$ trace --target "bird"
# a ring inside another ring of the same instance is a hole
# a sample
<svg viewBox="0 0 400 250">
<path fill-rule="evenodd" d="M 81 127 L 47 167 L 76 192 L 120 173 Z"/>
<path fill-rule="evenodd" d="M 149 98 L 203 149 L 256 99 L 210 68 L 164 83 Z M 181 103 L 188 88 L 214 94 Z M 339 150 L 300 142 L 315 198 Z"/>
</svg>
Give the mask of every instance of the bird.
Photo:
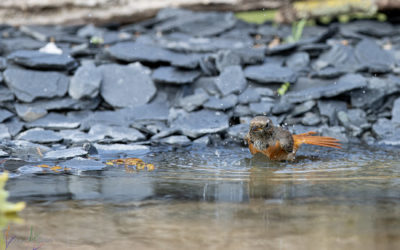
<svg viewBox="0 0 400 250">
<path fill-rule="evenodd" d="M 341 145 L 339 140 L 332 137 L 322 136 L 314 136 L 318 133 L 312 131 L 305 133 L 294 135 L 287 130 L 279 126 L 274 126 L 272 120 L 266 116 L 255 116 L 250 122 L 249 130 L 244 138 L 248 145 L 251 154 L 261 153 L 267 156 L 270 160 L 277 161 L 293 161 L 297 151 L 302 144 L 308 144 L 341 149 Z"/>
</svg>

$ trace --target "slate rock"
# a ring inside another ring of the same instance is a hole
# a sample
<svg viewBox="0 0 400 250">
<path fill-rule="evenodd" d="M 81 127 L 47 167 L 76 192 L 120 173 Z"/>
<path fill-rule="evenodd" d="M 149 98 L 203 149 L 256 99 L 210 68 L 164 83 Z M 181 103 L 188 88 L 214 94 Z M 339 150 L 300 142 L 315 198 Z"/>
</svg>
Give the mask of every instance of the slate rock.
<svg viewBox="0 0 400 250">
<path fill-rule="evenodd" d="M 1 86 L 0 87 L 0 102 L 13 101 L 14 99 L 14 95 L 7 87 Z"/>
<path fill-rule="evenodd" d="M 332 66 L 328 66 L 320 70 L 312 72 L 310 75 L 312 77 L 320 78 L 324 78 L 329 79 L 338 77 L 346 73 L 346 71 L 344 70 L 338 69 Z"/>
<path fill-rule="evenodd" d="M 389 145 L 396 146 L 400 145 L 400 124 L 392 122 L 392 121 L 385 118 L 379 118 L 377 122 L 373 124 L 372 128 L 372 132 L 376 135 L 379 140 L 379 144 Z"/>
<path fill-rule="evenodd" d="M 340 111 L 347 111 L 347 103 L 343 101 L 335 100 L 319 100 L 317 103 L 320 114 L 329 118 L 329 124 L 332 125 L 338 125 L 338 122 L 336 114 Z"/>
<path fill-rule="evenodd" d="M 273 55 L 280 54 L 291 51 L 296 49 L 299 44 L 297 43 L 284 43 L 272 47 L 268 47 L 266 50 L 266 54 L 269 55 Z"/>
<path fill-rule="evenodd" d="M 260 96 L 264 96 L 271 97 L 275 96 L 275 94 L 273 90 L 267 87 L 257 87 L 255 88 L 254 88 Z"/>
<path fill-rule="evenodd" d="M 101 73 L 92 62 L 90 62 L 83 65 L 77 69 L 74 75 L 71 79 L 68 92 L 71 97 L 75 99 L 89 98 L 93 98 L 97 96 L 99 92 L 102 78 L 102 74 Z"/>
<path fill-rule="evenodd" d="M 286 82 L 293 83 L 295 82 L 297 78 L 296 73 L 289 68 L 278 65 L 276 64 L 267 63 L 260 65 L 250 66 L 246 67 L 244 72 L 246 77 L 247 78 L 258 82 L 267 84 L 272 83 L 282 83 Z"/>
<path fill-rule="evenodd" d="M 0 57 L 0 71 L 4 71 L 7 67 L 7 62 L 6 58 L 2 57 Z"/>
<path fill-rule="evenodd" d="M 163 66 L 158 68 L 153 72 L 152 77 L 154 81 L 162 83 L 174 84 L 179 85 L 191 83 L 195 81 L 200 75 L 200 72 L 193 70 L 191 71 L 187 70 L 182 70 L 174 67 L 164 66 Z"/>
<path fill-rule="evenodd" d="M 55 150 L 47 152 L 44 156 L 44 159 L 48 160 L 52 160 L 67 159 L 73 158 L 81 156 L 84 156 L 88 154 L 88 152 L 80 147 L 75 147 L 71 148 L 58 150 Z"/>
<path fill-rule="evenodd" d="M 225 50 L 217 52 L 215 61 L 216 67 L 219 72 L 223 72 L 225 68 L 226 68 L 229 66 L 233 66 L 238 65 L 239 67 L 241 63 L 241 59 L 239 55 L 230 50 Z"/>
<path fill-rule="evenodd" d="M 69 80 L 66 76 L 60 73 L 56 72 L 49 72 L 29 70 L 24 69 L 8 68 L 4 73 L 5 81 L 8 87 L 16 96 L 20 100 L 26 102 L 31 102 L 36 99 L 40 97 L 47 98 L 59 97 L 64 96 L 67 91 Z"/>
<path fill-rule="evenodd" d="M 9 38 L 0 40 L 0 49 L 2 46 L 4 50 L 3 53 L 6 54 L 19 50 L 35 50 L 39 49 L 44 46 L 45 46 L 45 43 L 43 42 L 38 41 L 28 37 L 16 37 L 14 38 Z"/>
<path fill-rule="evenodd" d="M 216 133 L 221 132 L 225 130 L 229 127 L 229 117 L 221 112 L 217 112 L 208 110 L 201 110 L 181 115 L 176 119 L 172 122 L 171 127 L 175 127 L 181 130 L 184 135 L 194 138 L 196 138 L 209 133 Z"/>
<path fill-rule="evenodd" d="M 177 53 L 154 45 L 136 42 L 121 42 L 108 48 L 109 53 L 112 57 L 125 62 L 136 62 L 136 61 L 153 63 L 166 62 L 172 65 L 181 67 L 186 68 L 195 68 L 199 65 L 200 56 L 195 54 L 189 54 Z"/>
<path fill-rule="evenodd" d="M 265 57 L 265 48 L 255 48 L 249 47 L 247 48 L 243 48 L 232 50 L 232 52 L 238 55 L 240 59 L 242 65 L 246 65 L 259 64 L 263 62 Z"/>
<path fill-rule="evenodd" d="M 368 87 L 358 90 L 352 92 L 351 97 L 351 105 L 358 108 L 364 108 L 368 107 L 370 108 L 374 108 L 382 106 L 384 101 L 386 100 L 386 96 L 396 93 L 399 89 L 393 81 L 391 80 L 392 78 L 385 79 L 375 77 L 368 79 Z"/>
<path fill-rule="evenodd" d="M 8 127 L 9 134 L 14 137 L 16 135 L 23 129 L 24 123 L 20 121 L 17 117 L 13 117 L 15 118 L 12 118 L 4 124 Z"/>
<path fill-rule="evenodd" d="M 171 136 L 164 138 L 161 140 L 160 141 L 161 143 L 171 145 L 187 145 L 191 144 L 191 140 L 189 140 L 187 136 L 179 135 L 175 135 L 177 136 Z"/>
<path fill-rule="evenodd" d="M 8 127 L 4 124 L 0 124 L 0 139 L 6 139 L 11 138 L 11 136 L 9 132 Z"/>
<path fill-rule="evenodd" d="M 94 144 L 94 145 L 97 149 L 100 155 L 107 155 L 111 154 L 114 155 L 118 155 L 122 153 L 126 154 L 143 155 L 149 152 L 151 150 L 148 146 L 132 144 L 122 144 L 114 143 L 112 144 Z"/>
<path fill-rule="evenodd" d="M 206 102 L 209 98 L 209 97 L 205 90 L 204 90 L 200 88 L 196 88 L 194 94 L 190 95 L 184 97 L 179 99 L 179 106 L 181 107 L 188 112 L 190 112 L 198 108 Z"/>
<path fill-rule="evenodd" d="M 215 83 L 220 92 L 223 96 L 226 96 L 233 93 L 240 93 L 246 88 L 247 84 L 247 82 L 244 76 L 244 74 L 240 66 L 227 66 L 221 73 L 216 80 Z"/>
<path fill-rule="evenodd" d="M 60 98 L 54 98 L 49 100 L 47 99 L 42 100 L 38 100 L 32 103 L 26 104 L 20 104 L 25 106 L 27 105 L 30 107 L 42 108 L 43 109 L 56 111 L 61 110 L 89 110 L 97 108 L 100 102 L 100 98 L 87 99 L 83 100 L 78 100 L 68 97 L 64 97 Z"/>
<path fill-rule="evenodd" d="M 331 127 L 322 127 L 321 132 L 322 130 L 322 136 L 326 136 L 331 137 L 338 139 L 341 143 L 348 143 L 349 141 L 345 133 L 345 128 L 341 126 L 335 126 Z"/>
<path fill-rule="evenodd" d="M 45 130 L 41 128 L 35 128 L 27 130 L 21 133 L 17 136 L 17 139 L 22 140 L 24 140 L 37 143 L 51 143 L 60 142 L 63 138 L 55 132 L 50 130 Z"/>
<path fill-rule="evenodd" d="M 392 121 L 393 123 L 397 123 L 400 124 L 400 98 L 397 98 L 394 102 L 392 112 Z"/>
<path fill-rule="evenodd" d="M 156 26 L 156 30 L 164 32 L 167 32 L 175 30 L 194 36 L 215 36 L 235 26 L 237 20 L 232 13 L 208 12 L 195 12 L 193 13 L 187 13 L 184 15 L 180 15 L 176 17 L 166 21 L 161 24 Z"/>
<path fill-rule="evenodd" d="M 286 60 L 286 66 L 291 69 L 297 71 L 307 68 L 310 62 L 310 58 L 308 53 L 304 52 L 298 52 L 289 56 Z"/>
<path fill-rule="evenodd" d="M 313 100 L 310 100 L 295 106 L 292 112 L 292 115 L 295 116 L 300 115 L 311 110 L 316 104 L 317 103 Z"/>
<path fill-rule="evenodd" d="M 238 100 L 240 104 L 246 104 L 255 102 L 259 102 L 261 98 L 261 97 L 257 89 L 250 87 L 249 87 L 238 96 Z"/>
<path fill-rule="evenodd" d="M 322 97 L 327 97 L 327 98 L 336 96 L 341 94 L 355 89 L 359 89 L 367 86 L 367 81 L 362 75 L 358 74 L 346 74 L 338 79 L 338 81 L 331 84 L 327 86 L 315 87 L 309 88 L 294 92 L 290 92 L 283 97 L 289 102 L 294 103 L 308 101 L 306 100 L 318 99 Z"/>
<path fill-rule="evenodd" d="M 198 87 L 203 89 L 210 95 L 219 95 L 219 91 L 216 85 L 216 78 L 214 77 L 201 77 L 197 79 L 194 84 L 193 84 L 195 88 L 199 88 Z"/>
<path fill-rule="evenodd" d="M 40 118 L 45 116 L 48 113 L 46 109 L 39 107 L 28 105 L 17 103 L 16 102 L 15 107 L 16 111 L 18 116 L 19 117 L 23 120 L 27 122 L 35 121 L 36 120 Z"/>
<path fill-rule="evenodd" d="M 227 133 L 230 139 L 236 140 L 240 142 L 244 141 L 244 138 L 247 133 L 249 129 L 249 124 L 248 124 L 242 123 L 244 124 L 238 124 L 233 126 L 228 129 Z"/>
<path fill-rule="evenodd" d="M 131 107 L 143 105 L 150 101 L 156 93 L 156 89 L 154 83 L 148 75 L 134 68 L 127 66 L 122 66 L 114 64 L 104 65 L 99 67 L 102 73 L 101 95 L 107 103 L 115 107 Z"/>
<path fill-rule="evenodd" d="M 216 110 L 226 110 L 234 107 L 238 102 L 238 97 L 235 95 L 234 94 L 230 94 L 230 95 L 220 98 L 218 98 L 214 96 L 210 97 L 208 101 L 203 104 L 203 107 L 206 108 Z"/>
<path fill-rule="evenodd" d="M 145 139 L 145 137 L 142 133 L 137 130 L 133 128 L 126 127 L 120 126 L 108 126 L 100 124 L 96 124 L 92 126 L 91 127 L 88 134 L 93 136 L 100 135 L 104 138 L 111 138 L 111 141 L 115 142 L 120 141 L 128 141 L 132 142 Z"/>
<path fill-rule="evenodd" d="M 319 124 L 321 120 L 320 121 L 320 117 L 316 114 L 312 112 L 307 112 L 304 117 L 303 117 L 301 121 L 303 125 L 309 126 L 313 126 Z"/>
<path fill-rule="evenodd" d="M 364 130 L 370 128 L 370 126 L 367 121 L 366 117 L 366 113 L 363 110 L 359 109 L 351 109 L 346 112 L 342 111 L 337 112 L 337 117 L 341 124 L 346 128 L 351 131 L 351 135 L 354 137 L 360 136 Z"/>
<path fill-rule="evenodd" d="M 19 50 L 21 51 L 16 51 L 12 53 L 7 58 L 15 63 L 27 67 L 35 69 L 58 70 L 69 70 L 73 69 L 78 65 L 74 58 L 70 56 L 63 54 L 57 54 L 43 53 L 38 51 L 26 50 Z"/>
<path fill-rule="evenodd" d="M 122 126 L 127 126 L 127 115 L 120 111 L 95 111 L 93 112 L 87 113 L 83 113 L 84 118 L 81 118 L 81 130 L 89 130 L 91 126 L 95 125 L 96 124 L 111 125 Z M 80 117 L 80 114 L 76 116 Z"/>
<path fill-rule="evenodd" d="M 251 113 L 250 109 L 248 105 L 238 105 L 234 107 L 233 114 L 234 116 L 238 116 L 238 117 L 251 115 L 252 111 Z"/>
<path fill-rule="evenodd" d="M 0 157 L 6 157 L 10 155 L 6 152 L 0 149 Z"/>
<path fill-rule="evenodd" d="M 0 109 L 0 122 L 2 122 L 8 119 L 13 116 L 14 116 L 14 114 L 5 109 Z"/>
<path fill-rule="evenodd" d="M 360 67 L 359 63 L 355 55 L 354 49 L 350 46 L 346 46 L 341 44 L 334 44 L 331 49 L 327 51 L 320 55 L 313 65 L 313 68 L 317 70 L 317 71 L 329 66 L 332 66 L 339 70 L 342 70 L 346 72 L 353 72 L 357 71 Z"/>
<path fill-rule="evenodd" d="M 10 147 L 11 155 L 12 155 L 21 159 L 29 161 L 41 160 L 41 159 L 43 155 L 39 154 L 39 150 L 42 154 L 44 154 L 49 151 L 50 151 L 50 148 L 46 146 L 39 144 L 38 144 L 23 140 L 13 140 L 11 145 Z"/>
<path fill-rule="evenodd" d="M 57 133 L 62 137 L 63 137 L 63 142 L 66 144 L 77 144 L 85 142 L 93 142 L 102 140 L 104 137 L 104 135 L 98 134 L 95 135 L 86 133 L 75 129 L 63 129 L 65 130 L 61 130 Z"/>
<path fill-rule="evenodd" d="M 130 108 L 121 109 L 119 112 L 122 116 L 124 116 L 126 121 L 129 123 L 140 121 L 146 123 L 154 121 L 167 121 L 170 113 L 169 106 L 164 103 L 149 103 L 151 104 L 147 104 Z"/>
<path fill-rule="evenodd" d="M 362 66 L 362 67 L 366 68 L 369 72 L 380 73 L 385 73 L 390 71 L 394 66 L 396 62 L 394 56 L 388 52 L 384 50 L 380 47 L 373 41 L 369 39 L 364 39 L 356 45 L 355 50 L 355 55 L 358 60 Z"/>
<path fill-rule="evenodd" d="M 286 100 L 282 98 L 279 102 L 274 104 L 272 109 L 272 113 L 276 115 L 279 114 L 285 113 L 290 111 L 291 110 L 292 110 L 294 105 L 292 103 L 285 101 Z"/>
<path fill-rule="evenodd" d="M 66 129 L 73 129 L 79 127 L 81 123 L 78 119 L 70 117 L 68 117 L 62 114 L 56 113 L 49 113 L 49 114 L 43 117 L 31 122 L 26 123 L 24 127 L 31 128 L 38 128 L 36 127 L 42 128 L 53 129 L 57 130 Z"/>
<path fill-rule="evenodd" d="M 249 108 L 252 114 L 257 115 L 266 115 L 270 114 L 273 107 L 274 107 L 274 103 L 270 102 L 260 102 L 258 103 L 250 103 Z"/>
<path fill-rule="evenodd" d="M 380 22 L 372 20 L 359 20 L 340 25 L 340 33 L 346 37 L 358 38 L 363 37 L 366 35 L 374 37 L 383 37 L 392 36 L 398 33 L 397 29 L 389 22 Z"/>
<path fill-rule="evenodd" d="M 73 173 L 76 174 L 80 174 L 81 172 L 90 171 L 98 171 L 104 169 L 107 165 L 99 161 L 78 157 L 64 162 L 59 163 L 59 166 L 69 169 L 68 171 Z"/>
</svg>

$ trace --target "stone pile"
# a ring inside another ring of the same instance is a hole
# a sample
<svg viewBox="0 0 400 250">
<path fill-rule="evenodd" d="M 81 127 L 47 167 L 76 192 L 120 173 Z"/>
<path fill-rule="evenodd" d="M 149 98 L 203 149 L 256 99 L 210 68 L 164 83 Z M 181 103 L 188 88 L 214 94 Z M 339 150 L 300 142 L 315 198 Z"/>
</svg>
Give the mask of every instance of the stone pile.
<svg viewBox="0 0 400 250">
<path fill-rule="evenodd" d="M 143 22 L 122 26 L 95 27 L 91 25 L 75 27 L 0 26 L 0 121 L 0 132 L 2 156 L 21 156 L 22 152 L 31 152 L 33 156 L 39 146 L 48 159 L 67 159 L 84 155 L 81 145 L 90 145 L 103 150 L 123 148 L 127 150 L 144 149 L 140 144 L 158 144 L 187 145 L 193 143 L 205 144 L 221 141 L 241 140 L 248 127 L 248 121 L 255 115 L 268 115 L 277 123 L 285 126 L 297 133 L 314 130 L 324 135 L 336 137 L 344 142 L 359 142 L 371 144 L 400 145 L 400 27 L 387 23 L 365 20 L 327 26 L 305 27 L 301 39 L 294 43 L 283 43 L 291 33 L 291 27 L 268 24 L 256 25 L 237 20 L 232 13 L 196 12 L 180 9 L 163 9 L 153 18 Z M 290 88 L 281 98 L 276 91 L 285 82 L 290 83 Z M 61 52 L 42 49 L 53 39 Z"/>
</svg>

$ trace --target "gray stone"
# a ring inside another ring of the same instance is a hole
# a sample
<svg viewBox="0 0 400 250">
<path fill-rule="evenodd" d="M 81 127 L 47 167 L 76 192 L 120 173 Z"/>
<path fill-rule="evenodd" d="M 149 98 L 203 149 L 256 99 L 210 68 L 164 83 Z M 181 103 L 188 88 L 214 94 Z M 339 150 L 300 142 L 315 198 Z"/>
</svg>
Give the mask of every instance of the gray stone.
<svg viewBox="0 0 400 250">
<path fill-rule="evenodd" d="M 7 62 L 6 58 L 2 57 L 0 57 L 0 71 L 4 71 L 7 67 Z M 0 46 L 1 48 L 1 44 Z"/>
<path fill-rule="evenodd" d="M 262 63 L 264 61 L 265 55 L 265 49 L 263 48 L 257 48 L 247 47 L 249 48 L 244 48 L 233 50 L 233 52 L 239 56 L 241 60 L 241 64 L 245 65 L 258 64 Z"/>
<path fill-rule="evenodd" d="M 259 92 L 254 88 L 248 87 L 244 92 L 239 95 L 238 99 L 240 104 L 246 104 L 260 101 L 260 97 L 261 99 Z"/>
<path fill-rule="evenodd" d="M 186 110 L 188 112 L 190 112 L 198 108 L 206 102 L 209 98 L 208 94 L 203 89 L 199 88 L 197 89 L 195 89 L 195 91 L 193 95 L 189 95 L 184 97 L 179 100 L 179 106 Z"/>
<path fill-rule="evenodd" d="M 203 136 L 193 141 L 193 145 L 200 146 L 205 146 L 209 145 L 211 141 L 209 136 L 208 135 L 204 135 L 206 136 Z"/>
<path fill-rule="evenodd" d="M 246 105 L 239 105 L 235 106 L 235 107 L 233 111 L 233 115 L 236 116 L 247 116 L 252 114 L 252 112 L 251 112 L 249 107 Z"/>
<path fill-rule="evenodd" d="M 27 122 L 35 121 L 36 120 L 44 116 L 48 113 L 46 109 L 39 107 L 23 104 L 17 103 L 16 102 L 15 107 L 16 111 L 18 116 L 19 117 L 23 120 Z"/>
<path fill-rule="evenodd" d="M 50 100 L 40 100 L 33 102 L 35 103 L 25 104 L 30 106 L 35 107 L 43 108 L 49 111 L 50 110 L 85 110 L 94 109 L 98 106 L 100 102 L 100 98 L 96 98 L 85 100 L 79 100 L 73 99 L 69 97 L 65 97 L 61 98 L 54 98 Z"/>
<path fill-rule="evenodd" d="M 195 81 L 200 75 L 200 72 L 195 70 L 184 70 L 173 67 L 166 66 L 162 66 L 154 70 L 152 77 L 154 81 L 162 83 L 174 84 L 179 85 L 191 83 Z"/>
<path fill-rule="evenodd" d="M 396 146 L 400 145 L 400 125 L 399 123 L 395 123 L 385 118 L 379 118 L 377 122 L 373 124 L 372 129 L 372 131 L 376 136 L 379 140 L 379 144 L 389 145 Z"/>
<path fill-rule="evenodd" d="M 0 149 L 0 157 L 6 157 L 10 155 L 6 152 Z"/>
<path fill-rule="evenodd" d="M 308 88 L 306 89 L 294 92 L 290 92 L 283 97 L 289 102 L 294 103 L 308 101 L 306 100 L 318 99 L 322 97 L 327 97 L 327 98 L 336 96 L 354 89 L 359 89 L 367 86 L 367 82 L 365 78 L 358 74 L 348 74 L 339 78 L 338 81 L 326 86 Z"/>
<path fill-rule="evenodd" d="M 286 66 L 291 69 L 296 71 L 301 70 L 307 68 L 310 62 L 310 58 L 308 53 L 304 52 L 298 52 L 293 54 L 286 59 Z"/>
<path fill-rule="evenodd" d="M 191 144 L 191 142 L 188 138 L 188 137 L 182 135 L 178 135 L 176 136 L 171 136 L 164 138 L 161 140 L 159 141 L 162 143 L 172 145 L 187 145 Z"/>
<path fill-rule="evenodd" d="M 102 78 L 102 74 L 101 73 L 92 62 L 83 65 L 77 69 L 74 75 L 71 79 L 68 92 L 71 97 L 75 99 L 89 98 L 93 98 L 97 96 L 99 92 Z"/>
<path fill-rule="evenodd" d="M 115 107 L 131 107 L 143 105 L 150 101 L 156 93 L 156 89 L 154 83 L 148 75 L 134 68 L 127 66 L 122 66 L 114 64 L 109 65 L 103 65 L 98 68 L 102 71 L 103 79 L 101 89 L 101 95 L 107 103 Z"/>
<path fill-rule="evenodd" d="M 142 122 L 161 121 L 167 121 L 170 113 L 169 106 L 164 103 L 151 103 L 132 108 L 128 108 L 122 109 L 118 112 L 122 114 L 122 115 L 126 117 L 126 121 L 129 123 L 140 121 Z"/>
<path fill-rule="evenodd" d="M 122 153 L 129 154 L 139 155 L 143 155 L 149 152 L 151 150 L 148 146 L 132 144 L 121 144 L 115 143 L 110 145 L 106 144 L 94 144 L 94 145 L 97 149 L 100 155 L 105 155 L 110 154 L 117 155 Z"/>
<path fill-rule="evenodd" d="M 100 135 L 104 138 L 111 138 L 111 141 L 116 142 L 124 141 L 128 141 L 132 142 L 145 139 L 145 137 L 142 133 L 137 130 L 133 128 L 126 127 L 120 126 L 107 126 L 100 124 L 96 124 L 92 126 L 91 127 L 88 134 L 94 136 Z"/>
<path fill-rule="evenodd" d="M 7 88 L 3 86 L 0 86 L 0 102 L 13 101 L 14 99 L 14 94 Z"/>
<path fill-rule="evenodd" d="M 393 105 L 392 114 L 392 122 L 400 124 L 400 98 L 397 98 L 394 103 Z"/>
<path fill-rule="evenodd" d="M 270 114 L 273 107 L 274 107 L 274 103 L 270 102 L 261 102 L 259 103 L 250 103 L 249 108 L 252 114 L 257 115 L 266 115 Z"/>
<path fill-rule="evenodd" d="M 22 140 L 39 143 L 51 143 L 60 142 L 63 138 L 55 132 L 50 130 L 45 130 L 41 128 L 34 128 L 28 130 L 21 133 L 17 136 L 17 139 Z"/>
<path fill-rule="evenodd" d="M 302 114 L 311 110 L 316 104 L 317 103 L 313 100 L 310 100 L 295 106 L 294 110 L 292 111 L 292 115 L 295 116 Z"/>
<path fill-rule="evenodd" d="M 346 71 L 330 66 L 324 68 L 311 73 L 310 76 L 312 77 L 321 78 L 325 78 L 329 79 L 338 77 L 346 73 Z"/>
<path fill-rule="evenodd" d="M 13 113 L 9 112 L 9 111 L 4 109 L 0 109 L 0 122 L 2 122 L 8 119 L 14 115 Z"/>
<path fill-rule="evenodd" d="M 70 56 L 63 54 L 57 54 L 43 53 L 38 51 L 26 50 L 22 50 L 20 51 L 16 51 L 10 54 L 7 58 L 18 64 L 27 67 L 35 69 L 59 70 L 69 70 L 73 69 L 78 65 L 74 58 Z"/>
<path fill-rule="evenodd" d="M 34 128 L 38 127 L 42 128 L 53 129 L 57 130 L 64 129 L 71 129 L 79 127 L 81 123 L 78 119 L 70 117 L 68 117 L 62 114 L 56 113 L 50 113 L 44 117 L 41 118 L 31 122 L 26 123 L 24 127 L 30 128 Z"/>
<path fill-rule="evenodd" d="M 247 82 L 244 76 L 244 74 L 240 66 L 227 66 L 223 71 L 216 80 L 215 82 L 217 87 L 222 95 L 225 96 L 234 93 L 239 93 L 243 91 L 246 87 L 247 86 Z"/>
<path fill-rule="evenodd" d="M 387 95 L 391 95 L 399 90 L 395 82 L 392 81 L 393 78 L 383 79 L 374 77 L 369 79 L 368 80 L 368 84 L 367 88 L 360 89 L 352 92 L 351 97 L 351 105 L 358 108 L 374 108 L 382 106 L 385 100 Z"/>
<path fill-rule="evenodd" d="M 93 24 L 89 24 L 81 28 L 77 31 L 77 35 L 80 37 L 84 38 L 99 37 L 103 37 L 104 31 L 103 29 L 96 27 Z"/>
<path fill-rule="evenodd" d="M 64 162 L 58 163 L 61 167 L 69 169 L 68 172 L 71 172 L 78 175 L 82 172 L 89 171 L 98 171 L 104 169 L 107 165 L 99 161 L 78 157 Z"/>
<path fill-rule="evenodd" d="M 346 102 L 342 101 L 332 100 L 319 100 L 317 104 L 318 104 L 318 107 L 320 114 L 329 118 L 329 124 L 332 125 L 338 125 L 336 116 L 337 112 L 342 111 L 347 111 L 347 106 Z"/>
<path fill-rule="evenodd" d="M 210 95 L 219 95 L 219 91 L 216 85 L 216 78 L 214 77 L 201 77 L 197 79 L 194 84 L 194 87 L 197 88 L 199 87 L 204 89 Z"/>
<path fill-rule="evenodd" d="M 293 104 L 289 103 L 291 102 L 284 101 L 286 100 L 282 98 L 279 102 L 274 104 L 272 109 L 272 113 L 275 114 L 280 114 L 288 112 L 293 109 Z"/>
<path fill-rule="evenodd" d="M 303 117 L 301 121 L 303 125 L 309 126 L 313 126 L 319 124 L 321 120 L 320 121 L 320 117 L 316 114 L 311 112 L 307 112 L 304 117 Z"/>
<path fill-rule="evenodd" d="M 172 122 L 171 127 L 175 127 L 180 129 L 184 135 L 194 138 L 196 138 L 208 133 L 216 133 L 221 132 L 225 130 L 229 127 L 229 117 L 221 112 L 217 112 L 208 110 L 201 110 L 195 112 L 183 114 L 176 119 Z"/>
<path fill-rule="evenodd" d="M 5 123 L 5 124 L 8 128 L 8 130 L 11 136 L 15 136 L 16 135 L 23 130 L 24 123 L 20 121 L 17 117 L 14 117 Z"/>
<path fill-rule="evenodd" d="M 65 130 L 60 130 L 58 133 L 60 136 L 64 138 L 63 141 L 69 143 L 73 143 L 92 142 L 102 140 L 104 137 L 105 136 L 100 134 L 94 135 L 90 135 L 84 132 L 82 132 L 78 130 L 71 130 L 63 129 Z"/>
<path fill-rule="evenodd" d="M 286 82 L 293 83 L 296 81 L 297 77 L 296 73 L 289 68 L 283 67 L 276 64 L 267 63 L 260 65 L 250 66 L 246 67 L 245 71 L 244 71 L 246 78 L 257 81 L 257 82 L 266 84 L 273 83 L 282 83 Z"/>
<path fill-rule="evenodd" d="M 353 124 L 350 120 L 349 116 L 346 112 L 342 111 L 340 111 L 337 113 L 337 117 L 341 124 L 342 125 L 346 128 L 351 131 L 351 135 L 354 137 L 360 136 L 363 131 L 360 127 Z"/>
<path fill-rule="evenodd" d="M 249 129 L 249 124 L 238 124 L 233 126 L 228 129 L 227 133 L 230 139 L 231 139 L 239 141 L 243 141 L 245 136 L 247 133 Z"/>
<path fill-rule="evenodd" d="M 203 107 L 206 108 L 216 110 L 226 110 L 234 107 L 238 102 L 238 97 L 235 95 L 234 94 L 230 94 L 230 95 L 220 98 L 218 98 L 214 96 L 210 97 L 208 101 L 203 104 Z"/>
<path fill-rule="evenodd" d="M 114 45 L 109 48 L 108 51 L 112 57 L 125 62 L 135 62 L 137 61 L 154 63 L 167 62 L 174 66 L 193 69 L 197 67 L 199 63 L 200 56 L 196 54 L 188 54 L 178 53 L 162 48 L 153 45 L 135 42 L 121 42 Z"/>
<path fill-rule="evenodd" d="M 347 46 L 340 44 L 334 44 L 329 51 L 324 52 L 315 62 L 312 67 L 318 71 L 329 66 L 332 66 L 339 70 L 342 70 L 346 72 L 355 72 L 360 66 L 358 61 L 355 56 L 354 50 L 351 46 Z"/>
<path fill-rule="evenodd" d="M 72 148 L 57 150 L 55 150 L 47 152 L 44 156 L 44 159 L 49 160 L 69 159 L 81 156 L 84 156 L 88 154 L 89 153 L 80 147 L 74 147 Z"/>
<path fill-rule="evenodd" d="M 359 42 L 355 48 L 355 55 L 359 62 L 364 67 L 370 72 L 382 73 L 389 72 L 396 62 L 392 54 L 384 50 L 376 44 L 373 40 L 368 39 L 364 39 L 360 42 Z"/>
<path fill-rule="evenodd" d="M 271 97 L 275 96 L 275 94 L 273 90 L 267 87 L 256 87 L 258 88 L 254 88 L 257 92 L 258 93 L 262 96 L 266 96 Z"/>
<path fill-rule="evenodd" d="M 241 64 L 241 59 L 239 55 L 230 50 L 225 50 L 223 51 L 219 51 L 216 55 L 216 57 L 215 61 L 216 67 L 219 72 L 223 72 L 225 69 L 226 68 L 230 66 L 236 66 L 234 65 L 240 66 Z"/>
<path fill-rule="evenodd" d="M 5 81 L 10 90 L 14 93 L 19 100 L 26 102 L 31 102 L 37 98 L 41 97 L 48 98 L 59 97 L 64 96 L 67 91 L 69 80 L 65 75 L 55 72 L 47 72 L 13 68 L 8 68 L 4 73 Z"/>
<path fill-rule="evenodd" d="M 89 130 L 91 126 L 95 125 L 96 124 L 111 125 L 122 126 L 127 126 L 127 118 L 125 114 L 120 111 L 94 111 L 96 112 L 88 113 L 84 113 L 85 117 L 81 121 L 81 129 L 84 130 Z"/>
<path fill-rule="evenodd" d="M 156 26 L 156 30 L 166 32 L 175 30 L 194 36 L 204 37 L 205 36 L 215 36 L 235 26 L 237 20 L 232 13 L 204 12 L 194 12 L 192 13 L 188 13 L 174 17 Z"/>
<path fill-rule="evenodd" d="M 169 128 L 165 129 L 156 134 L 154 134 L 151 138 L 151 140 L 158 140 L 162 138 L 163 138 L 176 134 L 180 132 L 178 128 Z"/>
<path fill-rule="evenodd" d="M 39 49 L 44 46 L 45 46 L 45 43 L 43 42 L 38 41 L 28 37 L 18 37 L 14 38 L 2 39 L 0 42 L 0 48 L 3 47 L 5 54 L 7 54 L 17 50 L 35 50 Z"/>
<path fill-rule="evenodd" d="M 8 128 L 5 124 L 0 124 L 0 139 L 6 139 L 11 138 Z"/>
<path fill-rule="evenodd" d="M 38 144 L 23 140 L 13 140 L 12 142 L 12 146 L 10 147 L 11 151 L 11 155 L 18 158 L 30 161 L 38 160 L 37 161 L 41 160 L 43 156 L 46 152 L 50 151 L 50 148 L 46 146 Z"/>
<path fill-rule="evenodd" d="M 348 143 L 349 141 L 345 133 L 345 128 L 340 126 L 335 126 L 331 127 L 322 127 L 322 136 L 326 136 L 331 137 L 338 139 L 341 143 Z"/>
</svg>

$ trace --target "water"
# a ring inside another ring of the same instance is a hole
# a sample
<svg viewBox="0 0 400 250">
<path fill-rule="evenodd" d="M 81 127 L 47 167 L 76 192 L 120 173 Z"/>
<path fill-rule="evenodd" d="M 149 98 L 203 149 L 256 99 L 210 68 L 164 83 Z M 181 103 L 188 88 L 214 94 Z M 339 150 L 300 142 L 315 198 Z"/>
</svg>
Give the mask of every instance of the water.
<svg viewBox="0 0 400 250">
<path fill-rule="evenodd" d="M 302 147 L 295 162 L 271 162 L 260 156 L 251 157 L 247 149 L 236 146 L 199 148 L 191 147 L 181 149 L 167 148 L 154 148 L 149 154 L 140 156 L 145 162 L 153 163 L 157 168 L 153 171 L 133 171 L 122 166 L 110 167 L 103 171 L 89 173 L 79 176 L 57 174 L 19 177 L 10 180 L 7 186 L 13 200 L 26 200 L 29 206 L 21 213 L 24 224 L 10 226 L 9 234 L 17 237 L 11 249 L 32 249 L 39 246 L 43 249 L 266 249 L 395 249 L 400 243 L 400 160 L 398 148 L 370 148 L 357 145 L 351 145 L 342 150 L 328 149 L 309 146 Z M 105 155 L 104 161 L 117 156 Z"/>
</svg>

